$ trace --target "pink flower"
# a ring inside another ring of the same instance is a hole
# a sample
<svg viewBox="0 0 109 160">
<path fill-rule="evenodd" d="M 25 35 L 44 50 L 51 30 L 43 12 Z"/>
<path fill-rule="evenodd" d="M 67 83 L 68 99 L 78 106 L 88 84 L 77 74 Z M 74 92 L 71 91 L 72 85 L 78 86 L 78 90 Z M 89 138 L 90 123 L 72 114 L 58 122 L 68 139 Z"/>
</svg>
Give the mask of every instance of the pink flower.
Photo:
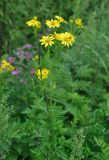
<svg viewBox="0 0 109 160">
<path fill-rule="evenodd" d="M 32 67 L 30 74 L 31 72 L 32 77 L 35 73 L 37 71 L 33 68 Z"/>
<path fill-rule="evenodd" d="M 32 54 L 29 52 L 25 52 L 25 55 L 28 60 L 32 58 Z"/>
<path fill-rule="evenodd" d="M 18 58 L 21 60 L 23 60 L 25 57 L 25 52 L 20 48 L 19 47 L 17 54 Z"/>
<path fill-rule="evenodd" d="M 20 70 L 16 69 L 11 72 L 13 74 L 11 75 L 18 76 L 19 75 L 19 71 Z"/>
<path fill-rule="evenodd" d="M 15 62 L 15 57 L 8 57 L 8 61 L 11 65 L 12 64 Z"/>
<path fill-rule="evenodd" d="M 32 48 L 32 45 L 27 43 L 27 44 L 23 46 L 23 49 L 27 49 Z"/>
</svg>

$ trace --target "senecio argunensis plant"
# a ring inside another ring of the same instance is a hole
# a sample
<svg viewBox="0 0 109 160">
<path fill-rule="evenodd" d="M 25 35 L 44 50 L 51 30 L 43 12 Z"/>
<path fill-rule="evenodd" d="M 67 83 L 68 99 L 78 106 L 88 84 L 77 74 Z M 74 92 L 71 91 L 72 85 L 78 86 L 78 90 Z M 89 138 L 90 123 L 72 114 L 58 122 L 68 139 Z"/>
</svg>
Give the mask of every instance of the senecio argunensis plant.
<svg viewBox="0 0 109 160">
<path fill-rule="evenodd" d="M 77 32 L 73 30 L 72 26 L 77 26 L 77 30 L 83 27 L 82 19 L 71 20 L 68 22 L 62 17 L 56 15 L 53 19 L 49 19 L 45 20 L 41 23 L 38 17 L 34 17 L 30 20 L 25 23 L 33 32 L 34 37 L 36 42 L 37 56 L 32 59 L 36 59 L 36 66 L 33 71 L 40 83 L 42 90 L 41 100 L 36 94 L 35 96 L 36 99 L 31 109 L 29 111 L 28 109 L 24 111 L 24 114 L 27 114 L 27 116 L 33 125 L 34 126 L 34 122 L 33 117 L 35 116 L 37 135 L 37 145 L 31 149 L 32 158 L 39 160 L 60 160 L 60 159 L 64 160 L 79 159 L 79 160 L 83 159 L 83 149 L 82 149 L 84 141 L 84 136 L 83 136 L 84 132 L 80 129 L 80 133 L 83 140 L 78 140 L 78 135 L 77 138 L 77 142 L 72 138 L 71 134 L 68 139 L 67 136 L 68 128 L 64 124 L 64 113 L 61 105 L 54 101 L 54 95 L 57 89 L 55 76 L 56 72 L 55 71 L 57 59 L 59 59 L 61 52 L 73 46 L 78 36 Z M 72 148 L 73 143 L 77 144 L 75 150 L 73 150 L 74 146 Z M 35 111 L 36 116 L 31 114 Z M 80 156 L 77 157 L 78 153 L 78 151 Z M 74 133 L 75 136 L 78 134 Z"/>
</svg>

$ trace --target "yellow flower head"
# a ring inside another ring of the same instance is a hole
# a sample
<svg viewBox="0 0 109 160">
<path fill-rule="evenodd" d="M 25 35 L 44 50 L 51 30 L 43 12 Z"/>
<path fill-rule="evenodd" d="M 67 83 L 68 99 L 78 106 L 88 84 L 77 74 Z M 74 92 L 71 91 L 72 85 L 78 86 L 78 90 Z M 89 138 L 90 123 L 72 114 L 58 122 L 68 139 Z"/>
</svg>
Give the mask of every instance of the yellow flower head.
<svg viewBox="0 0 109 160">
<path fill-rule="evenodd" d="M 42 69 L 41 71 L 41 69 L 37 69 L 36 73 L 35 74 L 37 75 L 38 79 L 43 80 L 47 78 L 49 73 L 49 70 L 45 68 L 46 69 Z"/>
<path fill-rule="evenodd" d="M 55 17 L 59 22 L 63 23 L 67 23 L 64 19 L 64 18 L 56 15 Z"/>
<path fill-rule="evenodd" d="M 34 61 L 37 61 L 39 59 L 39 55 L 37 53 L 33 58 Z"/>
<path fill-rule="evenodd" d="M 40 21 L 38 21 L 36 16 L 34 17 L 32 17 L 34 18 L 30 20 L 25 23 L 30 27 L 35 27 L 39 29 L 41 26 L 41 25 Z"/>
<path fill-rule="evenodd" d="M 41 45 L 44 45 L 45 47 L 50 46 L 52 46 L 54 43 L 53 39 L 54 40 L 53 36 L 47 35 L 49 36 L 42 36 L 41 41 L 40 39 Z"/>
<path fill-rule="evenodd" d="M 14 66 L 11 65 L 8 61 L 4 60 L 3 59 L 0 65 L 0 72 L 5 71 L 10 71 L 14 70 Z"/>
<path fill-rule="evenodd" d="M 75 19 L 74 22 L 75 24 L 81 27 L 83 26 L 82 19 L 78 18 L 79 19 Z"/>
<path fill-rule="evenodd" d="M 71 45 L 75 42 L 75 36 L 74 36 L 70 33 L 68 32 L 64 32 L 66 33 L 61 33 L 60 36 L 60 40 L 62 45 L 69 47 Z"/>
<path fill-rule="evenodd" d="M 54 34 L 52 34 L 52 37 L 56 40 L 61 40 L 61 34 L 59 33 L 54 32 Z"/>
<path fill-rule="evenodd" d="M 60 26 L 60 22 L 58 20 L 54 20 L 53 19 L 49 20 L 46 20 L 46 24 L 49 28 L 53 28 L 58 27 Z"/>
</svg>

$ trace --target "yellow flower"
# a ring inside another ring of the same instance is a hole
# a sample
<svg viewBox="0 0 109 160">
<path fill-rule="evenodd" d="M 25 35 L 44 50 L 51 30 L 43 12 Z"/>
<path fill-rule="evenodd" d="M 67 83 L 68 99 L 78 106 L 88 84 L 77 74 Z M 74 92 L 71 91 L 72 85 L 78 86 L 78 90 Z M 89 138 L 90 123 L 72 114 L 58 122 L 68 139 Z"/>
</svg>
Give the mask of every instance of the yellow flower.
<svg viewBox="0 0 109 160">
<path fill-rule="evenodd" d="M 52 46 L 54 43 L 53 39 L 54 40 L 53 36 L 47 35 L 49 36 L 42 36 L 41 41 L 40 39 L 41 45 L 45 45 L 45 47 L 50 46 Z"/>
<path fill-rule="evenodd" d="M 81 27 L 83 26 L 82 19 L 78 18 L 79 19 L 75 19 L 74 22 L 75 24 Z"/>
<path fill-rule="evenodd" d="M 70 33 L 68 32 L 64 32 L 66 33 L 61 33 L 60 36 L 60 40 L 62 45 L 69 47 L 71 45 L 75 42 L 75 36 L 74 36 Z"/>
<path fill-rule="evenodd" d="M 1 64 L 0 65 L 0 72 L 5 71 L 10 71 L 14 70 L 14 66 L 13 66 L 8 62 L 6 60 L 2 60 Z"/>
<path fill-rule="evenodd" d="M 64 19 L 64 18 L 56 15 L 55 17 L 59 22 L 63 23 L 67 23 Z"/>
<path fill-rule="evenodd" d="M 41 27 L 41 25 L 40 21 L 37 20 L 37 17 L 32 17 L 34 18 L 30 20 L 25 23 L 30 27 L 34 27 L 39 28 Z"/>
<path fill-rule="evenodd" d="M 52 37 L 56 40 L 61 40 L 61 34 L 59 33 L 54 32 L 54 34 L 52 34 Z"/>
<path fill-rule="evenodd" d="M 75 41 L 75 35 L 74 37 L 71 33 L 67 32 L 63 33 L 57 33 L 55 31 L 53 35 L 52 33 L 52 37 L 56 40 L 57 40 L 61 41 L 61 44 L 68 47 L 74 43 Z"/>
<path fill-rule="evenodd" d="M 37 61 L 39 59 L 39 55 L 36 54 L 33 59 L 35 61 Z"/>
<path fill-rule="evenodd" d="M 36 73 L 35 74 L 37 75 L 38 79 L 43 80 L 47 78 L 49 73 L 49 70 L 45 68 L 46 69 L 42 69 L 41 71 L 41 69 L 37 69 Z"/>
<path fill-rule="evenodd" d="M 54 20 L 53 19 L 49 20 L 46 20 L 46 24 L 49 28 L 53 28 L 58 27 L 60 26 L 60 22 L 58 20 Z"/>
</svg>

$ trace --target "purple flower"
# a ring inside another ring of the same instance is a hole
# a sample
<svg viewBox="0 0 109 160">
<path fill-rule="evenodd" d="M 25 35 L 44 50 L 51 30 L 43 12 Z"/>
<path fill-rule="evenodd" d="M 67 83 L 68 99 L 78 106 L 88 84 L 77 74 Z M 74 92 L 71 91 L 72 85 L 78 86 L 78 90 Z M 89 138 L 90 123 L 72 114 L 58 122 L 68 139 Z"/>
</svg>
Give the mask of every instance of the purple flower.
<svg viewBox="0 0 109 160">
<path fill-rule="evenodd" d="M 15 62 L 15 57 L 8 57 L 8 61 L 11 65 L 12 64 Z"/>
<path fill-rule="evenodd" d="M 23 60 L 25 56 L 25 52 L 21 49 L 18 49 L 17 55 L 19 58 L 19 59 Z"/>
<path fill-rule="evenodd" d="M 13 74 L 11 75 L 18 76 L 19 75 L 19 71 L 20 70 L 16 69 L 11 72 Z"/>
<path fill-rule="evenodd" d="M 30 72 L 32 76 L 35 74 L 36 71 L 33 67 Z"/>
<path fill-rule="evenodd" d="M 32 48 L 32 45 L 27 43 L 27 44 L 23 46 L 23 49 L 28 49 Z"/>
<path fill-rule="evenodd" d="M 27 59 L 31 59 L 32 58 L 32 54 L 29 52 L 25 52 L 25 55 Z"/>
</svg>

